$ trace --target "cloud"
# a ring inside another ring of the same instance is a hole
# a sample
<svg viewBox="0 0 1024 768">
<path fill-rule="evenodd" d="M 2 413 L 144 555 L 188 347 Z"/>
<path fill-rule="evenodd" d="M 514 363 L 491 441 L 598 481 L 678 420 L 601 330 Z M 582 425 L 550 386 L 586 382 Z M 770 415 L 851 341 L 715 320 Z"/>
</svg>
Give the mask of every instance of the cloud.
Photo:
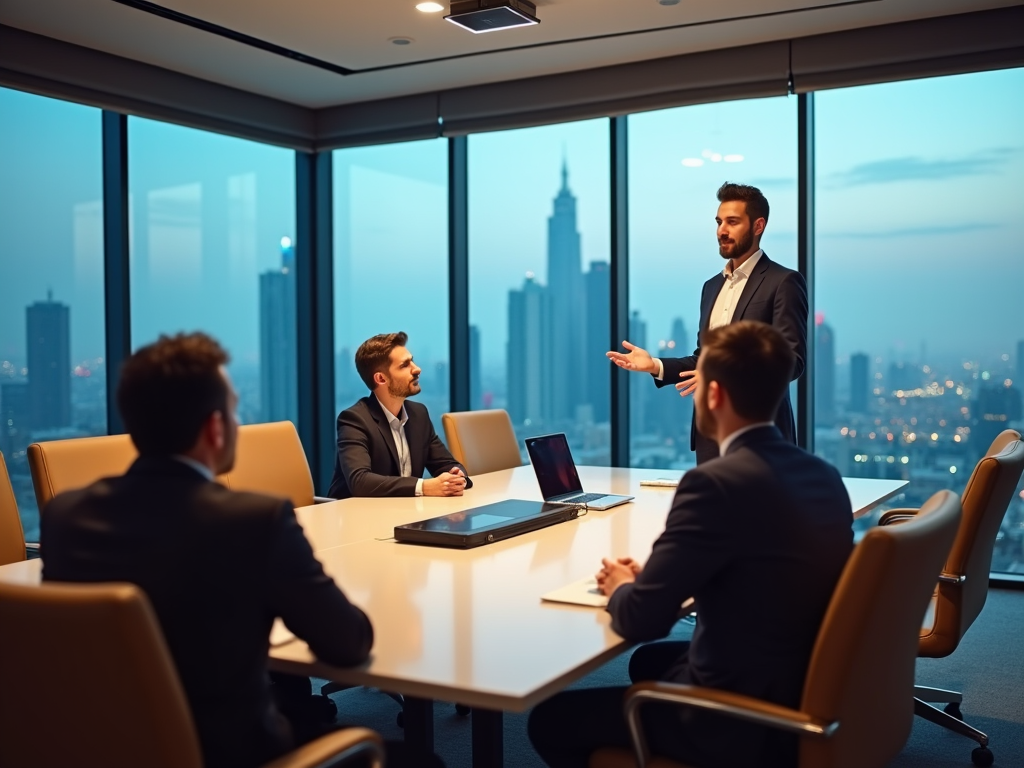
<svg viewBox="0 0 1024 768">
<path fill-rule="evenodd" d="M 954 225 L 906 228 L 874 231 L 869 230 L 842 232 L 819 232 L 816 236 L 824 238 L 860 239 L 885 239 L 909 237 L 915 238 L 942 235 L 950 235 L 997 229 L 1004 225 L 979 222 Z"/>
<path fill-rule="evenodd" d="M 968 176 L 996 174 L 1018 150 L 1017 148 L 997 148 L 976 153 L 966 157 L 929 160 L 918 157 L 893 158 L 860 164 L 847 171 L 829 174 L 827 186 L 833 188 L 918 180 L 940 180 Z"/>
</svg>

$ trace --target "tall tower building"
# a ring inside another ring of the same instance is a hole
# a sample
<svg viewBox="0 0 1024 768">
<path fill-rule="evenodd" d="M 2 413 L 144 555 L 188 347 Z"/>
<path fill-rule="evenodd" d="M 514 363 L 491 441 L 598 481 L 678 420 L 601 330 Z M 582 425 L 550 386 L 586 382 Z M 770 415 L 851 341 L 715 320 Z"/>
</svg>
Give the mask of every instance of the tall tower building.
<svg viewBox="0 0 1024 768">
<path fill-rule="evenodd" d="M 557 377 L 563 384 L 557 387 L 553 385 L 555 374 L 551 359 L 553 344 L 549 342 L 553 334 L 551 301 L 548 290 L 536 282 L 532 273 L 527 273 L 522 289 L 510 291 L 508 323 L 509 333 L 507 350 L 508 408 L 514 427 L 518 430 L 524 427 L 545 428 L 551 417 L 553 403 L 552 394 L 555 389 L 570 389 L 564 385 L 565 378 Z"/>
<path fill-rule="evenodd" d="M 53 301 L 51 290 L 45 302 L 37 302 L 26 308 L 27 349 L 29 396 L 29 420 L 32 430 L 71 427 L 71 365 L 69 309 L 67 305 Z"/>
<path fill-rule="evenodd" d="M 584 278 L 585 294 L 585 340 L 584 345 L 585 359 L 582 370 L 584 374 L 584 401 L 590 404 L 595 423 L 606 423 L 610 421 L 610 399 L 611 363 L 605 354 L 610 348 L 610 267 L 608 262 L 592 262 Z"/>
<path fill-rule="evenodd" d="M 850 400 L 849 409 L 851 413 L 867 414 L 870 393 L 869 362 L 869 356 L 863 353 L 856 353 L 851 356 L 850 375 Z"/>
<path fill-rule="evenodd" d="M 584 298 L 580 235 L 577 228 L 576 199 L 569 189 L 567 165 L 563 162 L 561 187 L 553 202 L 553 213 L 548 222 L 548 290 L 551 296 L 551 322 L 548 335 L 551 348 L 551 359 L 557 362 L 558 370 L 567 372 L 584 370 Z M 550 415 L 556 421 L 568 421 L 574 418 L 576 405 L 579 401 L 579 391 L 567 386 L 554 388 Z M 554 370 L 547 370 L 545 376 L 554 376 Z"/>
<path fill-rule="evenodd" d="M 296 290 L 294 268 L 294 247 L 290 239 L 286 237 L 281 240 L 281 268 L 262 273 L 259 278 L 260 302 L 260 391 L 262 418 L 267 421 L 297 420 L 297 365 Z"/>
<path fill-rule="evenodd" d="M 836 415 L 835 402 L 835 383 L 836 361 L 834 336 L 832 328 L 824 321 L 824 314 L 819 312 L 815 318 L 816 327 L 815 340 L 815 420 L 818 425 L 829 426 L 833 423 Z"/>
<path fill-rule="evenodd" d="M 654 413 L 653 402 L 647 413 L 649 421 L 654 427 L 652 431 L 664 437 L 677 440 L 677 445 L 682 446 L 681 450 L 689 451 L 689 433 L 693 410 L 693 395 L 682 398 L 674 388 L 666 386 L 665 391 L 660 393 L 658 413 Z M 694 350 L 694 339 L 687 335 L 685 324 L 681 318 L 675 318 L 672 322 L 669 338 L 665 340 L 665 348 L 658 353 L 667 357 L 685 357 Z M 645 381 L 641 384 L 652 385 Z"/>
<path fill-rule="evenodd" d="M 641 376 L 640 381 L 629 381 L 630 415 L 630 429 L 633 435 L 637 436 L 646 434 L 650 431 L 650 427 L 647 413 L 647 404 L 649 395 L 653 388 L 649 382 L 643 381 Z M 648 350 L 647 324 L 641 317 L 638 311 L 634 311 L 630 314 L 628 339 L 633 344 Z"/>
<path fill-rule="evenodd" d="M 482 387 L 481 370 L 481 360 L 480 333 L 477 325 L 469 325 L 469 358 L 470 380 L 470 409 L 489 408 L 490 404 L 484 402 L 484 395 Z"/>
</svg>

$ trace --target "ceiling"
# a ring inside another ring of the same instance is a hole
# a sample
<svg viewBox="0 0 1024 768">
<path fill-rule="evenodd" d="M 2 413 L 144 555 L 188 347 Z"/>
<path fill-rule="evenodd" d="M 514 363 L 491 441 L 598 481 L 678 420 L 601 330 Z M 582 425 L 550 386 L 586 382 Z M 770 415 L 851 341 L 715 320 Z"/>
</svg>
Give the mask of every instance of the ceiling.
<svg viewBox="0 0 1024 768">
<path fill-rule="evenodd" d="M 416 10 L 414 0 L 159 0 L 161 9 L 318 60 L 319 64 L 309 64 L 113 0 L 5 0 L 0 6 L 0 23 L 306 107 L 315 108 L 577 70 L 916 19 L 1016 5 L 1020 0 L 682 0 L 675 5 L 662 5 L 656 0 L 538 0 L 539 25 L 476 36 L 442 20 L 444 13 L 426 14 Z M 412 43 L 401 46 L 391 43 L 392 37 L 411 37 Z"/>
</svg>

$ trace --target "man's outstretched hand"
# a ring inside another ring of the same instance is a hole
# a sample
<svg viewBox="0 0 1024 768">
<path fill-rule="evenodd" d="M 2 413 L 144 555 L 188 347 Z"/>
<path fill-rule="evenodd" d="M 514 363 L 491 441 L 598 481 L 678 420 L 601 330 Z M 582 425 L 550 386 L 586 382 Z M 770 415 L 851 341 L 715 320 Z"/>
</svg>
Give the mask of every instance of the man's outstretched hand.
<svg viewBox="0 0 1024 768">
<path fill-rule="evenodd" d="M 645 350 L 625 340 L 621 344 L 629 352 L 625 353 L 613 351 L 606 352 L 606 356 L 619 367 L 627 370 L 657 374 L 659 369 L 651 355 Z"/>
</svg>

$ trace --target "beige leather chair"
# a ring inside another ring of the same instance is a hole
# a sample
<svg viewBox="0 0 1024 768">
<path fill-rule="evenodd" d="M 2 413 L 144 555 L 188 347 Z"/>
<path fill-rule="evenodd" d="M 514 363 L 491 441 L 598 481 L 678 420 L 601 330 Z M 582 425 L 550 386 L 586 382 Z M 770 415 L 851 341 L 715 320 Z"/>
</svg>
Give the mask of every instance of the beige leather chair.
<svg viewBox="0 0 1024 768">
<path fill-rule="evenodd" d="M 48 584 L 40 586 L 0 585 L 0 705 L 0 765 L 24 768 L 76 768 L 95 765 L 107 768 L 200 768 L 202 761 L 197 735 L 176 671 L 147 598 L 131 584 Z M 368 729 L 355 728 L 334 732 L 268 764 L 266 768 L 311 768 L 328 764 L 328 757 L 372 759 L 374 767 L 383 765 L 381 738 Z M 76 710 L 67 717 L 55 712 L 53 690 L 75 690 Z"/>
<path fill-rule="evenodd" d="M 295 427 L 290 421 L 243 425 L 239 430 L 235 466 L 231 471 L 219 477 L 220 481 L 233 490 L 259 492 L 289 498 L 295 507 L 309 506 L 318 501 L 331 501 L 314 497 L 314 485 L 304 450 Z"/>
<path fill-rule="evenodd" d="M 649 768 L 676 768 L 679 764 L 663 759 L 649 760 L 637 714 L 645 702 L 660 701 L 707 709 L 797 734 L 800 738 L 798 765 L 802 768 L 882 768 L 901 751 L 910 733 L 913 719 L 912 696 L 919 630 L 940 568 L 955 536 L 962 515 L 958 498 L 949 491 L 938 492 L 924 505 L 917 517 L 906 525 L 871 529 L 855 548 L 839 580 L 817 638 L 808 669 L 800 708 L 796 710 L 737 694 L 694 686 L 652 682 L 640 683 L 629 688 L 625 708 L 637 756 L 622 750 L 600 750 L 591 757 L 590 768 L 619 768 L 638 765 Z"/>
<path fill-rule="evenodd" d="M 993 551 L 998 530 L 1024 470 L 1024 442 L 1016 430 L 1005 430 L 994 441 L 971 475 L 961 498 L 963 516 L 957 536 L 946 559 L 934 594 L 930 619 L 920 631 L 918 656 L 928 658 L 942 658 L 952 654 L 985 605 Z M 986 734 L 963 722 L 960 706 L 963 697 L 960 692 L 917 686 L 915 690 L 915 713 L 929 721 L 973 739 L 982 746 L 971 755 L 976 765 L 987 766 L 993 762 Z M 879 525 L 889 525 L 913 519 L 918 511 L 910 509 L 892 509 L 882 515 Z M 944 712 L 925 702 L 947 703 Z"/>
<path fill-rule="evenodd" d="M 448 447 L 456 461 L 463 465 L 470 476 L 522 466 L 523 462 L 516 437 L 508 414 L 504 409 L 446 413 L 442 415 L 442 423 Z"/>
<path fill-rule="evenodd" d="M 23 530 L 16 500 L 4 459 L 0 452 L 0 565 L 4 565 L 25 560 L 26 556 L 26 549 Z"/>
<path fill-rule="evenodd" d="M 84 487 L 101 478 L 123 474 L 137 457 L 137 452 L 128 434 L 80 438 L 34 443 L 28 447 L 28 460 L 40 513 L 54 496 L 65 491 Z"/>
</svg>

